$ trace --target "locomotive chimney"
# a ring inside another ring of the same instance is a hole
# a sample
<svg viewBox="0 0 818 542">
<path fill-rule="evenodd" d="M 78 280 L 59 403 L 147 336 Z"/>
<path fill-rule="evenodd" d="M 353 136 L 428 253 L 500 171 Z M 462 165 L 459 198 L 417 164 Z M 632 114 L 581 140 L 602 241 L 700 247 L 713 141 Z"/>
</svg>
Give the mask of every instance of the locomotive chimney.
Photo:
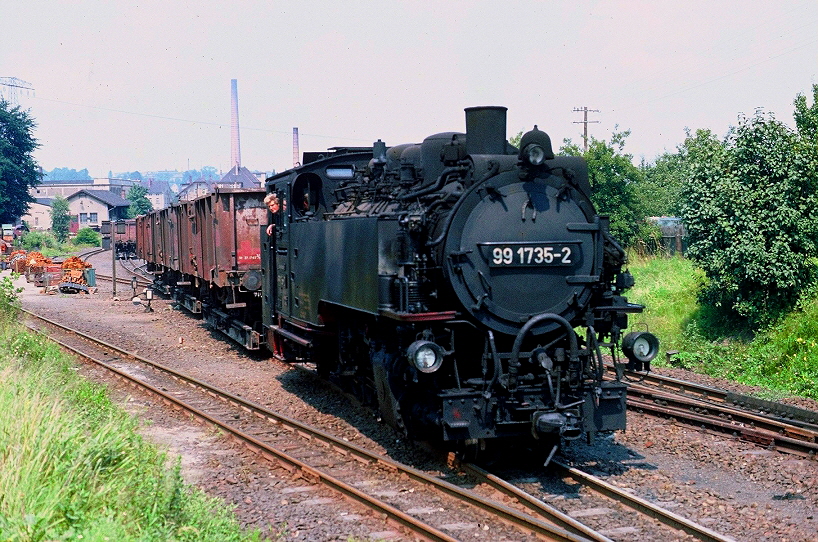
<svg viewBox="0 0 818 542">
<path fill-rule="evenodd" d="M 466 148 L 467 154 L 506 154 L 506 118 L 507 108 L 502 106 L 485 106 L 465 108 L 466 118 Z"/>
</svg>

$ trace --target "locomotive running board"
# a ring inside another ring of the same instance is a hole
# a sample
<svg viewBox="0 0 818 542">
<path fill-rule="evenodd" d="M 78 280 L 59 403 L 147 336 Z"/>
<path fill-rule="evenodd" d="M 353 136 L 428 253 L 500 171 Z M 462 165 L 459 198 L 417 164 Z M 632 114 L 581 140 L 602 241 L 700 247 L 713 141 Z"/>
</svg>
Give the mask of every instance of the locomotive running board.
<svg viewBox="0 0 818 542">
<path fill-rule="evenodd" d="M 225 313 L 220 310 L 203 303 L 202 308 L 203 319 L 209 324 L 223 333 L 248 350 L 259 350 L 262 343 L 261 334 L 249 326 Z"/>
</svg>

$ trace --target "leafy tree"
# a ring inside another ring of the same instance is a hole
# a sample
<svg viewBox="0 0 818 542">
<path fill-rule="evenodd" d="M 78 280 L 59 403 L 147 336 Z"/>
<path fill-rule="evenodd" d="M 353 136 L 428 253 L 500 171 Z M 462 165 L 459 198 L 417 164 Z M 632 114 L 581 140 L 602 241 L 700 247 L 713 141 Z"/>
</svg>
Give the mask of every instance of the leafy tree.
<svg viewBox="0 0 818 542">
<path fill-rule="evenodd" d="M 69 180 L 73 181 L 82 180 L 93 180 L 87 169 L 78 170 L 70 168 L 54 168 L 52 171 L 44 173 L 44 179 L 49 180 Z"/>
<path fill-rule="evenodd" d="M 29 189 L 40 183 L 39 168 L 31 153 L 40 146 L 32 134 L 36 125 L 32 117 L 18 106 L 13 107 L 7 102 L 0 100 L 0 223 L 15 223 L 18 218 L 27 212 L 29 204 L 35 200 L 29 193 Z"/>
<path fill-rule="evenodd" d="M 519 131 L 517 134 L 509 138 L 508 141 L 512 146 L 519 148 L 520 142 L 522 138 L 523 134 L 523 131 Z"/>
<path fill-rule="evenodd" d="M 133 185 L 130 189 L 126 197 L 127 200 L 131 202 L 131 204 L 128 209 L 128 218 L 135 218 L 136 216 L 143 215 L 153 210 L 152 203 L 146 198 L 147 188 L 139 185 Z"/>
<path fill-rule="evenodd" d="M 576 156 L 583 156 L 588 164 L 589 174 L 592 191 L 591 198 L 599 214 L 610 216 L 611 234 L 624 245 L 631 246 L 637 239 L 641 222 L 645 215 L 638 202 L 636 191 L 636 186 L 642 181 L 643 173 L 632 162 L 632 155 L 624 153 L 625 140 L 630 134 L 630 131 L 614 132 L 609 143 L 591 137 L 587 152 L 583 151 L 569 140 L 565 140 L 559 153 Z"/>
<path fill-rule="evenodd" d="M 640 166 L 642 173 L 642 180 L 635 187 L 637 198 L 646 216 L 679 216 L 681 203 L 681 193 L 686 181 L 687 173 L 686 155 L 682 147 L 677 153 L 665 153 L 657 158 L 653 164 L 647 164 L 643 162 Z"/>
<path fill-rule="evenodd" d="M 815 261 L 818 239 L 818 152 L 801 137 L 771 115 L 758 114 L 741 120 L 722 143 L 708 131 L 699 130 L 683 144 L 689 166 L 682 211 L 689 237 L 688 254 L 705 272 L 710 281 L 701 294 L 702 301 L 728 315 L 737 316 L 751 329 L 756 329 L 792 307 L 799 297 L 800 290 L 812 282 L 816 270 Z"/>
<path fill-rule="evenodd" d="M 61 196 L 56 196 L 52 202 L 51 208 L 52 230 L 60 243 L 65 242 L 68 236 L 71 219 L 69 211 L 69 205 L 67 200 Z"/>
<path fill-rule="evenodd" d="M 803 137 L 814 141 L 818 141 L 818 84 L 813 84 L 813 106 L 807 106 L 806 97 L 802 94 L 798 94 L 794 102 L 795 111 L 794 116 L 798 133 Z"/>
</svg>

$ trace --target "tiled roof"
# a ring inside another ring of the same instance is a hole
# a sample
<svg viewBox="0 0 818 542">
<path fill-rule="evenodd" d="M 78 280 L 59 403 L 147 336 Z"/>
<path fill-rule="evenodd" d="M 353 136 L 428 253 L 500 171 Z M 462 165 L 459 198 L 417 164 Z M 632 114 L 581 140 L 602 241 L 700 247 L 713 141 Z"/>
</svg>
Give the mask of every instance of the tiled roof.
<svg viewBox="0 0 818 542">
<path fill-rule="evenodd" d="M 70 200 L 85 194 L 101 201 L 107 205 L 113 207 L 127 207 L 131 205 L 131 202 L 108 190 L 81 190 L 66 198 Z"/>
<path fill-rule="evenodd" d="M 259 179 L 244 167 L 235 166 L 218 181 L 218 185 L 224 185 L 237 186 L 243 188 L 258 188 L 260 185 Z"/>
</svg>

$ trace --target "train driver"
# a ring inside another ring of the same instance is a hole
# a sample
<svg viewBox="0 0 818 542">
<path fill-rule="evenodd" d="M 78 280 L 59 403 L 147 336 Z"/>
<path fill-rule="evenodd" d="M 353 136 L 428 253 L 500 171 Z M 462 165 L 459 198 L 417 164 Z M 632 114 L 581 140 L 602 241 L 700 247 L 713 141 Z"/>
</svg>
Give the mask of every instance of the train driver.
<svg viewBox="0 0 818 542">
<path fill-rule="evenodd" d="M 275 193 L 269 193 L 264 197 L 264 202 L 267 207 L 274 216 L 279 212 L 280 208 L 280 203 L 278 198 Z M 275 224 L 271 222 L 267 227 L 266 234 L 267 232 L 268 237 L 272 235 L 274 225 Z"/>
</svg>

